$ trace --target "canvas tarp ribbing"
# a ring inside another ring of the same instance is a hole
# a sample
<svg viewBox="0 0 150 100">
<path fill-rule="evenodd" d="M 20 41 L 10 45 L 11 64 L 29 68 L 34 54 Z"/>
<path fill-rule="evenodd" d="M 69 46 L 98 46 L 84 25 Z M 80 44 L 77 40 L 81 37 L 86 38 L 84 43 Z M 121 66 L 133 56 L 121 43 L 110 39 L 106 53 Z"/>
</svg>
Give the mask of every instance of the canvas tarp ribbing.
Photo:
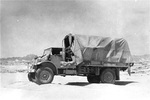
<svg viewBox="0 0 150 100">
<path fill-rule="evenodd" d="M 74 42 L 72 46 L 72 51 L 74 52 L 76 59 L 77 64 L 78 64 L 84 61 L 95 61 L 112 62 L 116 62 L 127 63 L 131 62 L 131 55 L 127 41 L 122 38 L 116 39 L 112 39 L 109 37 L 92 36 L 80 35 L 76 35 L 78 34 L 74 35 Z"/>
</svg>

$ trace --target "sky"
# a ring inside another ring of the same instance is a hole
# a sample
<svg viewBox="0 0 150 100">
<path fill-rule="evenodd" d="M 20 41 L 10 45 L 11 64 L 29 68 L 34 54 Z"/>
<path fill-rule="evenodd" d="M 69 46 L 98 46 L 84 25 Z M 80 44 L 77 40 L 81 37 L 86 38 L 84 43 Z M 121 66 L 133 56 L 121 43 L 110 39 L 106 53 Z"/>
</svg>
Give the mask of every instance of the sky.
<svg viewBox="0 0 150 100">
<path fill-rule="evenodd" d="M 44 49 L 51 47 L 62 47 L 62 40 L 64 36 L 70 33 L 74 34 L 95 35 L 106 37 L 119 38 L 123 38 L 127 40 L 132 54 L 137 55 L 150 54 L 150 0 L 1 0 L 0 11 L 0 27 L 1 53 L 0 57 L 11 57 L 24 56 L 28 54 L 34 54 L 41 55 Z"/>
</svg>

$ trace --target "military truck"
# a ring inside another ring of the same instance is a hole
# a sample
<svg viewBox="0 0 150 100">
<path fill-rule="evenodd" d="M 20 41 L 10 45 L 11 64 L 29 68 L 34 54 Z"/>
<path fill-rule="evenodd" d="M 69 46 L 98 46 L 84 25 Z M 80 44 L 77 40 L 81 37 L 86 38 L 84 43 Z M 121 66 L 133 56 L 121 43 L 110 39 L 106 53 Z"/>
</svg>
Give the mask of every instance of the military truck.
<svg viewBox="0 0 150 100">
<path fill-rule="evenodd" d="M 89 83 L 115 83 L 115 80 L 119 80 L 120 78 L 120 71 L 123 70 L 129 69 L 135 64 L 132 62 L 132 58 L 127 41 L 123 38 L 113 39 L 109 37 L 92 36 L 82 35 L 74 34 L 76 35 L 69 34 L 67 35 L 66 35 L 62 42 L 62 47 L 50 47 L 52 48 L 45 49 L 43 55 L 35 58 L 32 63 L 29 67 L 28 76 L 29 81 L 36 82 L 34 83 L 41 84 L 47 84 L 52 82 L 55 75 L 59 75 L 64 76 L 69 75 L 86 76 Z M 70 53 L 67 52 L 67 48 L 70 48 L 74 55 L 75 61 L 74 63 L 66 63 L 72 61 L 72 57 L 71 57 Z M 65 64 L 61 62 L 66 62 Z"/>
</svg>

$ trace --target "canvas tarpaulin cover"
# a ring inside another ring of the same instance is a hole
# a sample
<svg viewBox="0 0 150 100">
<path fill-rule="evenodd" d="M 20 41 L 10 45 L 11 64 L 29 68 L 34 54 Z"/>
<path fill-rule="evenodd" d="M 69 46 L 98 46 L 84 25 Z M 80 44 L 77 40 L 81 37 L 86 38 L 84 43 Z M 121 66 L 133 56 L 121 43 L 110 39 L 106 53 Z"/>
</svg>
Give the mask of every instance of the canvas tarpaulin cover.
<svg viewBox="0 0 150 100">
<path fill-rule="evenodd" d="M 128 44 L 126 40 L 122 38 L 116 39 L 112 39 L 109 37 L 91 36 L 83 35 L 79 35 L 75 34 L 74 37 L 74 43 L 72 44 L 72 48 L 71 48 L 74 54 L 75 54 L 76 62 L 78 64 L 84 61 L 94 61 L 101 62 L 99 61 L 106 62 L 114 62 L 127 63 L 131 62 L 131 55 Z"/>
</svg>

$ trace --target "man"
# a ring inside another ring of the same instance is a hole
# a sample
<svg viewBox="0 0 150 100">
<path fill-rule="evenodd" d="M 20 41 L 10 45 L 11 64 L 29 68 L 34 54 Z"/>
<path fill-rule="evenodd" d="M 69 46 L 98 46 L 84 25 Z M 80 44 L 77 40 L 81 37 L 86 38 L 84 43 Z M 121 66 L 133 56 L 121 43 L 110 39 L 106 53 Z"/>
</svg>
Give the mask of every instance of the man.
<svg viewBox="0 0 150 100">
<path fill-rule="evenodd" d="M 75 56 L 70 47 L 67 47 L 66 49 L 66 53 L 70 56 L 71 60 L 70 62 L 70 60 L 66 62 L 67 61 L 63 61 L 60 63 L 64 66 L 75 64 Z"/>
</svg>

